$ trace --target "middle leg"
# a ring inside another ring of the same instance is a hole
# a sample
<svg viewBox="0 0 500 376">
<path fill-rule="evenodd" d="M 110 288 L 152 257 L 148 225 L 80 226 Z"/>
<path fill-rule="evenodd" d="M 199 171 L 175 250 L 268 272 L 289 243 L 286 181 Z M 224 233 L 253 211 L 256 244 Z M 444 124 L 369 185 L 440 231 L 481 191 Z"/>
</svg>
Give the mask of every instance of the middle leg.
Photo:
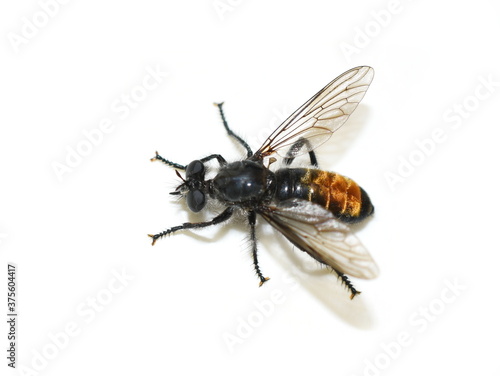
<svg viewBox="0 0 500 376">
<path fill-rule="evenodd" d="M 260 280 L 259 288 L 263 284 L 270 279 L 268 277 L 264 277 L 261 271 L 258 263 L 257 252 L 257 241 L 255 232 L 256 216 L 255 211 L 250 211 L 248 215 L 248 219 L 250 226 L 250 237 L 252 248 L 252 252 L 254 267 L 256 273 Z"/>
</svg>

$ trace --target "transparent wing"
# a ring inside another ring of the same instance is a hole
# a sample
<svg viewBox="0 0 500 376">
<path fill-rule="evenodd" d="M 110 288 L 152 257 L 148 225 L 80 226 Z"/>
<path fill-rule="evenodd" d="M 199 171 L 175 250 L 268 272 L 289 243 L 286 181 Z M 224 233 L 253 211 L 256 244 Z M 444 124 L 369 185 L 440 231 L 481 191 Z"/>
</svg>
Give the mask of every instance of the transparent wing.
<svg viewBox="0 0 500 376">
<path fill-rule="evenodd" d="M 254 155 L 253 159 L 266 157 L 276 152 L 283 157 L 294 157 L 311 151 L 329 139 L 333 133 L 343 125 L 362 99 L 374 76 L 374 70 L 366 65 L 352 69 L 342 74 L 327 85 L 299 108 L 274 131 Z M 306 140 L 301 147 L 288 150 L 294 144 L 300 139 Z"/>
<path fill-rule="evenodd" d="M 355 237 L 347 226 L 336 219 L 331 212 L 318 205 L 305 200 L 297 199 L 289 199 L 275 206 L 271 205 L 259 212 L 266 220 L 296 246 L 307 253 L 320 262 L 331 267 L 336 271 L 358 278 L 369 279 L 375 278 L 378 274 L 378 268 L 371 256 L 359 240 Z"/>
</svg>

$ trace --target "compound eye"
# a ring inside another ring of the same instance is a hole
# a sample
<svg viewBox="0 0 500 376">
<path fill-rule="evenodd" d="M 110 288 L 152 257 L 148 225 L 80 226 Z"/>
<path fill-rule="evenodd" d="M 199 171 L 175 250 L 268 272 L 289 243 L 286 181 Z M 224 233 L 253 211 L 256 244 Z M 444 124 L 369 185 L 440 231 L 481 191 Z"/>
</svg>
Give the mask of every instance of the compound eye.
<svg viewBox="0 0 500 376">
<path fill-rule="evenodd" d="M 201 161 L 197 160 L 190 162 L 189 164 L 186 168 L 186 179 L 195 178 L 199 180 L 203 180 L 204 176 L 205 169 L 204 165 Z"/>
<path fill-rule="evenodd" d="M 194 212 L 199 212 L 204 207 L 206 202 L 205 198 L 205 194 L 202 191 L 198 190 L 192 190 L 187 193 L 187 198 L 186 196 L 188 207 Z"/>
</svg>

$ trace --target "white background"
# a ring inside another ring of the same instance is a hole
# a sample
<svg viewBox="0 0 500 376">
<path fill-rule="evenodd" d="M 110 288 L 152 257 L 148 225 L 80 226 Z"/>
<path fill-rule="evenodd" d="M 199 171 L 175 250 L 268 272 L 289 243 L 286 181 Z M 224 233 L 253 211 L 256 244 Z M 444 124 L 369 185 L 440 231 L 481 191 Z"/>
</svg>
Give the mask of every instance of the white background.
<svg viewBox="0 0 500 376">
<path fill-rule="evenodd" d="M 20 1 L 1 6 L 0 113 L 0 260 L 2 313 L 6 311 L 7 263 L 17 264 L 18 303 L 17 367 L 24 366 L 24 374 L 77 375 L 195 374 L 209 370 L 221 375 L 290 374 L 348 375 L 498 375 L 498 293 L 498 115 L 500 72 L 500 6 L 494 1 L 478 0 L 473 2 L 439 1 L 304 2 L 276 1 L 71 1 L 65 4 L 43 1 Z M 213 217 L 186 213 L 186 207 L 167 194 L 180 182 L 171 168 L 149 161 L 156 149 L 165 157 L 184 164 L 211 153 L 222 153 L 229 161 L 243 157 L 240 148 L 226 137 L 213 102 L 224 101 L 229 124 L 256 148 L 278 123 L 328 82 L 348 68 L 368 64 L 376 69 L 373 84 L 348 124 L 318 151 L 321 167 L 350 176 L 368 191 L 376 207 L 376 215 L 356 231 L 382 269 L 378 280 L 352 280 L 363 293 L 352 302 L 331 274 L 311 271 L 311 264 L 263 222 L 259 222 L 260 266 L 270 281 L 260 289 L 252 267 L 244 221 L 201 231 L 179 233 L 152 246 L 147 235 L 184 222 Z M 85 144 L 84 132 L 95 131 L 106 118 L 113 123 L 97 144 L 58 178 L 53 166 L 66 165 L 69 151 Z M 117 112 L 113 104 L 132 93 L 145 95 L 129 113 Z M 2 375 L 6 367 L 7 327 L 3 324 L 0 337 Z M 147 69 L 162 72 L 154 89 Z M 149 90 L 139 88 L 144 79 L 149 80 Z M 441 143 L 427 141 L 438 133 Z M 427 155 L 417 146 L 426 145 Z"/>
</svg>

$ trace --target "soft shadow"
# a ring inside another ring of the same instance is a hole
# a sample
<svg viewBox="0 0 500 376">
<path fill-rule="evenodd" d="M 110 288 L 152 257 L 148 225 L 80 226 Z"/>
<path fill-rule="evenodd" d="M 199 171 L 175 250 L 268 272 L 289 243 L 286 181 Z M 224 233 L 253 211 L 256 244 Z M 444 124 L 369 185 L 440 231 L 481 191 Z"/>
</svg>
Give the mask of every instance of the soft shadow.
<svg viewBox="0 0 500 376">
<path fill-rule="evenodd" d="M 342 284 L 335 273 L 323 266 L 303 252 L 296 248 L 280 234 L 275 231 L 262 231 L 261 226 L 270 226 L 260 217 L 257 229 L 257 237 L 260 244 L 260 251 L 267 251 L 282 266 L 283 270 L 288 272 L 299 280 L 299 285 L 307 290 L 335 315 L 348 324 L 357 328 L 366 330 L 374 327 L 374 319 L 372 310 L 366 305 L 362 294 L 357 296 L 353 300 L 349 299 L 350 293 Z M 348 149 L 354 144 L 355 140 L 368 122 L 370 111 L 369 106 L 359 105 L 355 113 L 350 118 L 347 125 L 334 134 L 330 140 L 320 147 L 323 161 L 328 155 L 328 163 L 323 164 L 328 168 L 339 162 Z M 209 236 L 201 235 L 194 230 L 183 231 L 183 235 L 210 243 L 221 241 L 229 230 L 236 230 L 247 236 L 248 232 L 248 225 L 241 219 L 230 220 L 228 225 L 216 226 L 216 231 L 211 231 Z M 213 218 L 221 209 L 215 211 L 210 214 L 203 216 L 191 212 L 187 207 L 184 200 L 172 202 L 179 205 L 178 210 L 188 212 L 188 221 L 199 222 Z M 362 229 L 370 220 L 352 226 L 354 231 Z M 369 281 L 351 280 L 357 289 L 360 282 L 365 285 Z"/>
<path fill-rule="evenodd" d="M 346 124 L 333 134 L 331 138 L 317 149 L 320 151 L 320 168 L 324 165 L 329 169 L 334 166 L 345 156 L 348 149 L 352 148 L 358 138 L 369 123 L 370 111 L 370 107 L 362 104 L 360 104 L 350 118 L 348 119 Z"/>
<path fill-rule="evenodd" d="M 299 286 L 305 289 L 314 296 L 334 314 L 350 325 L 360 329 L 368 329 L 374 326 L 374 321 L 372 313 L 365 303 L 362 294 L 357 296 L 353 300 L 349 299 L 350 293 L 342 284 L 335 273 L 328 269 L 294 246 L 285 238 L 274 229 L 270 230 L 270 225 L 259 216 L 257 228 L 257 236 L 260 252 L 268 252 L 275 261 L 288 273 L 298 280 Z M 207 237 L 194 230 L 182 231 L 182 236 L 188 236 L 206 243 L 222 242 L 229 231 L 236 231 L 241 234 L 242 239 L 248 236 L 248 226 L 243 217 L 238 215 L 236 219 L 230 219 L 226 225 L 213 226 Z M 217 215 L 211 212 L 204 217 L 190 212 L 188 216 L 189 221 L 198 222 Z M 261 265 L 267 272 L 271 278 L 270 284 L 273 284 L 273 275 L 278 271 L 270 271 L 265 266 Z M 181 202 L 177 202 L 180 210 L 190 210 Z M 359 282 L 351 279 L 356 288 L 359 289 Z M 366 225 L 367 220 L 361 224 L 356 225 L 353 229 Z"/>
<path fill-rule="evenodd" d="M 349 324 L 360 329 L 371 329 L 374 325 L 374 319 L 372 310 L 366 305 L 362 294 L 357 296 L 353 300 L 349 299 L 350 293 L 342 284 L 335 273 L 310 257 L 304 252 L 293 246 L 279 233 L 261 235 L 259 239 L 266 249 L 279 264 L 300 280 L 300 285 L 305 288 L 320 301 L 334 314 Z M 367 124 L 370 116 L 370 107 L 361 104 L 349 119 L 347 124 L 334 134 L 331 139 L 319 147 L 320 153 L 320 169 L 323 164 L 325 169 L 329 169 L 340 161 L 346 153 L 353 145 Z M 351 226 L 355 232 L 365 227 L 370 220 Z M 358 289 L 360 283 L 368 283 L 368 281 L 350 280 Z"/>
<path fill-rule="evenodd" d="M 268 251 L 278 264 L 279 264 L 299 281 L 299 285 L 304 288 L 319 300 L 326 307 L 334 314 L 350 325 L 360 329 L 371 329 L 374 325 L 373 311 L 366 305 L 363 298 L 363 294 L 357 296 L 352 300 L 350 300 L 350 293 L 342 284 L 335 273 L 328 268 L 323 266 L 304 252 L 295 247 L 285 238 L 281 235 L 276 233 L 266 234 L 259 236 L 259 240 L 262 245 L 261 249 Z M 357 289 L 359 288 L 359 283 L 350 278 Z M 362 281 L 362 283 L 367 283 L 367 281 Z"/>
</svg>

